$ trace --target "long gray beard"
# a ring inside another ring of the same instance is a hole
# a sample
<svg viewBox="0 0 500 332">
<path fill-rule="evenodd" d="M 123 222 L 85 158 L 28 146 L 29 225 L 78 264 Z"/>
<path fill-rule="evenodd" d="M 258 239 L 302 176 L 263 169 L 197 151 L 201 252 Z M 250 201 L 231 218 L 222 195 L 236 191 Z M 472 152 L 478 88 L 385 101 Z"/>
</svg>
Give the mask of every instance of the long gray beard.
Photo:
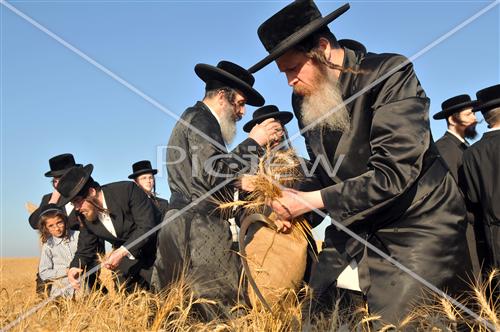
<svg viewBox="0 0 500 332">
<path fill-rule="evenodd" d="M 231 145 L 236 135 L 236 122 L 233 114 L 232 109 L 229 105 L 228 107 L 224 109 L 223 115 L 220 120 L 221 131 L 223 139 L 226 144 L 227 145 Z"/>
<path fill-rule="evenodd" d="M 322 79 L 318 82 L 318 86 L 313 93 L 303 97 L 301 112 L 302 123 L 307 127 L 312 126 L 308 129 L 320 128 L 323 127 L 334 131 L 347 132 L 350 128 L 350 116 L 343 100 L 341 90 L 337 80 L 329 75 L 329 72 L 322 74 Z"/>
</svg>

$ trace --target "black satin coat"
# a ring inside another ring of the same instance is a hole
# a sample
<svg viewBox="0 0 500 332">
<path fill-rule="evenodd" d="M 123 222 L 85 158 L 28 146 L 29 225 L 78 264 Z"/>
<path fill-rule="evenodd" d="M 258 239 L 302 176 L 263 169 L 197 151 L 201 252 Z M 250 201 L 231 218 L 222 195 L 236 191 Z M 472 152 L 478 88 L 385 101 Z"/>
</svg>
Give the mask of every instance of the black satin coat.
<svg viewBox="0 0 500 332">
<path fill-rule="evenodd" d="M 167 152 L 167 167 L 170 190 L 172 194 L 170 201 L 170 208 L 164 220 L 165 224 L 159 233 L 157 257 L 153 274 L 153 286 L 157 289 L 162 289 L 178 278 L 183 269 L 190 278 L 193 289 L 198 297 L 217 300 L 218 305 L 232 305 L 237 299 L 239 275 L 239 258 L 232 248 L 233 244 L 229 224 L 226 220 L 230 215 L 220 216 L 217 200 L 233 198 L 234 187 L 231 182 L 241 173 L 251 173 L 250 160 L 257 160 L 259 154 L 263 152 L 255 141 L 249 138 L 241 143 L 230 153 L 226 150 L 219 123 L 204 103 L 198 101 L 194 106 L 189 108 L 182 114 L 181 119 L 174 128 L 170 137 Z M 206 319 L 210 319 L 219 313 L 217 308 L 210 308 L 207 304 L 201 310 Z M 212 139 L 208 140 L 197 132 L 190 128 L 194 127 Z M 229 183 L 214 191 L 213 190 L 228 179 Z M 194 206 L 188 209 L 188 205 L 198 200 Z M 208 191 L 213 192 L 207 196 Z"/>
<path fill-rule="evenodd" d="M 344 225 L 405 266 L 437 287 L 451 289 L 456 288 L 467 257 L 465 253 L 465 212 L 464 202 L 455 182 L 440 158 L 431 137 L 428 113 L 429 101 L 416 76 L 411 63 L 403 65 L 406 58 L 400 55 L 366 53 L 345 48 L 344 67 L 353 69 L 359 73 L 343 72 L 339 78 L 344 101 L 400 65 L 400 67 L 348 104 L 347 108 L 351 116 L 351 130 L 345 134 L 317 129 L 307 131 L 303 134 L 312 163 L 318 158 L 322 159 L 317 175 L 322 183 L 321 194 L 329 216 Z M 403 317 L 412 302 L 418 300 L 424 286 L 412 277 L 333 226 L 326 229 L 324 247 L 311 278 L 311 285 L 319 301 L 333 285 L 347 262 L 354 258 L 358 261 L 361 287 L 367 298 L 371 312 L 382 314 L 384 320 L 395 321 Z M 304 127 L 300 119 L 301 99 L 294 95 L 292 99 L 295 114 L 299 121 L 299 128 Z M 336 174 L 328 174 L 327 169 L 333 170 L 339 158 L 343 158 Z"/>
<path fill-rule="evenodd" d="M 485 133 L 481 139 L 470 147 L 464 155 L 464 169 L 466 184 L 467 196 L 474 205 L 477 217 L 476 220 L 484 227 L 489 254 L 490 264 L 494 267 L 500 267 L 500 180 L 499 172 L 500 166 L 500 130 Z"/>
</svg>

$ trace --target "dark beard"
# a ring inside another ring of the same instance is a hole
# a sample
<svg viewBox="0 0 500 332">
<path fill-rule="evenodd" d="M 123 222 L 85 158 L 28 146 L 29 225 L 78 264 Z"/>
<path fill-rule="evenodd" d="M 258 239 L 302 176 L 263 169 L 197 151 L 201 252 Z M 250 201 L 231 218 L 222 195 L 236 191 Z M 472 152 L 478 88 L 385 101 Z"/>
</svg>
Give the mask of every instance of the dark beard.
<svg viewBox="0 0 500 332">
<path fill-rule="evenodd" d="M 476 138 L 478 134 L 476 130 L 475 125 L 471 125 L 473 126 L 466 127 L 464 131 L 464 137 L 468 139 L 472 139 Z"/>
</svg>

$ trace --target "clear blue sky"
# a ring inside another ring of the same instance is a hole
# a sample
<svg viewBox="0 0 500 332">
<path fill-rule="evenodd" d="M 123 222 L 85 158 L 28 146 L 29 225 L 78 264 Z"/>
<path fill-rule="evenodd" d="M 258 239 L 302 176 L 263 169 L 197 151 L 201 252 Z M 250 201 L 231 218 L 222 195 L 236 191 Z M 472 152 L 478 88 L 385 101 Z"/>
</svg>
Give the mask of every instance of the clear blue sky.
<svg viewBox="0 0 500 332">
<path fill-rule="evenodd" d="M 1 4 L 1 41 L 1 256 L 38 256 L 38 237 L 28 224 L 24 205 L 28 200 L 38 204 L 43 194 L 51 191 L 50 180 L 42 175 L 48 170 L 48 158 L 61 153 L 72 152 L 79 163 L 94 163 L 94 178 L 102 184 L 127 179 L 133 162 L 143 159 L 162 162 L 161 146 L 166 144 L 175 120 L 39 30 Z M 223 58 L 248 67 L 267 54 L 257 37 L 256 29 L 262 22 L 289 2 L 282 1 L 12 1 L 8 2 L 178 115 L 202 97 L 204 86 L 192 69 L 197 62 L 215 64 Z M 329 25 L 337 37 L 360 40 L 372 52 L 391 52 L 411 56 L 493 2 L 491 1 L 353 1 L 349 11 Z M 478 89 L 500 82 L 499 58 L 499 5 L 414 61 L 418 76 L 431 101 L 431 115 L 438 111 L 443 99 L 467 92 L 473 96 Z M 256 74 L 256 86 L 266 98 L 267 103 L 277 104 L 282 110 L 290 110 L 290 88 L 273 63 Z M 162 196 L 168 198 L 169 192 L 165 172 L 159 172 L 157 189 Z M 322 14 L 330 13 L 345 2 L 317 1 Z M 445 123 L 432 121 L 432 129 L 435 139 L 445 132 Z M 293 142 L 300 153 L 304 153 L 303 140 Z M 239 127 L 251 117 L 251 106 Z M 288 127 L 291 134 L 296 132 L 297 126 L 293 123 Z M 482 123 L 478 128 L 481 133 L 487 129 Z M 322 238 L 323 224 L 317 233 Z"/>
</svg>

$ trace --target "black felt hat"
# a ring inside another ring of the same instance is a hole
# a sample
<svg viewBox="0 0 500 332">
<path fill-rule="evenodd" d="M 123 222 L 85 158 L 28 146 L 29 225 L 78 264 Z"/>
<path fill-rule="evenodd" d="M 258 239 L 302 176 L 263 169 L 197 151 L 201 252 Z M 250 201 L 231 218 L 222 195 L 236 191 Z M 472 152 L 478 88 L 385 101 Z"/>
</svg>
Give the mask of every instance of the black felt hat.
<svg viewBox="0 0 500 332">
<path fill-rule="evenodd" d="M 85 194 L 80 192 L 84 189 L 88 183 L 93 182 L 91 175 L 93 168 L 93 164 L 89 164 L 85 166 L 80 166 L 74 167 L 68 170 L 60 179 L 57 187 L 57 191 L 61 194 L 61 198 L 58 204 L 60 206 L 64 206 L 76 197 Z"/>
<path fill-rule="evenodd" d="M 133 173 L 128 176 L 129 179 L 134 179 L 141 175 L 149 173 L 151 173 L 154 175 L 158 173 L 157 169 L 153 169 L 151 163 L 147 160 L 142 160 L 144 161 L 139 161 L 133 164 L 132 167 Z"/>
<path fill-rule="evenodd" d="M 474 108 L 479 102 L 471 100 L 470 96 L 466 94 L 462 94 L 448 99 L 441 104 L 442 110 L 434 115 L 432 119 L 438 120 L 447 118 L 451 115 L 467 108 Z"/>
<path fill-rule="evenodd" d="M 261 69 L 282 55 L 288 50 L 302 41 L 314 33 L 325 27 L 331 22 L 347 11 L 350 7 L 348 3 L 342 6 L 333 12 L 323 17 L 313 0 L 296 0 L 281 10 L 263 23 L 258 29 L 258 35 L 265 48 L 270 54 L 251 67 L 249 71 L 254 73 Z"/>
<path fill-rule="evenodd" d="M 289 122 L 290 122 L 294 115 L 290 112 L 285 111 L 281 111 L 274 105 L 266 105 L 254 111 L 252 120 L 248 121 L 243 127 L 244 132 L 250 132 L 255 125 L 260 123 L 267 119 L 272 118 L 280 121 L 282 125 L 284 125 Z"/>
<path fill-rule="evenodd" d="M 195 67 L 195 72 L 206 84 L 206 89 L 213 89 L 223 87 L 225 86 L 236 89 L 242 92 L 246 99 L 246 103 L 253 106 L 262 106 L 265 102 L 263 96 L 256 90 L 253 87 L 255 80 L 251 73 L 237 64 L 227 61 L 220 61 L 216 67 L 208 64 L 197 64 Z"/>
<path fill-rule="evenodd" d="M 59 177 L 63 175 L 66 171 L 72 167 L 77 166 L 83 166 L 80 164 L 75 164 L 75 161 L 73 155 L 69 153 L 58 155 L 49 159 L 50 171 L 46 172 L 45 175 L 47 177 Z"/>
<path fill-rule="evenodd" d="M 491 110 L 495 108 L 500 107 L 500 84 L 491 86 L 478 91 L 476 94 L 479 104 L 478 109 L 484 114 Z"/>
</svg>

